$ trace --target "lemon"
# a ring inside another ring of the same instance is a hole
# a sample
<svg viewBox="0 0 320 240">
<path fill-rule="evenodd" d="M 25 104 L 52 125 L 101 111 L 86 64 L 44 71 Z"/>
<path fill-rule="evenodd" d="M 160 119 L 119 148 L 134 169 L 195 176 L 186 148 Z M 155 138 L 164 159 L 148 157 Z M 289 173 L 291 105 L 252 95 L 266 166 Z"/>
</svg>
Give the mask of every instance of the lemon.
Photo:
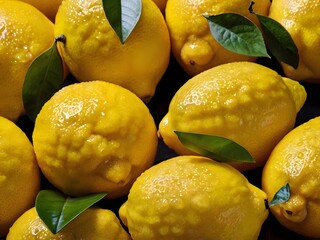
<svg viewBox="0 0 320 240">
<path fill-rule="evenodd" d="M 35 199 L 40 187 L 40 173 L 31 142 L 29 140 L 23 131 L 15 124 L 4 117 L 0 117 L 0 210 L 0 237 L 5 236 L 9 230 L 9 228 L 13 223 L 21 214 L 34 205 Z"/>
<path fill-rule="evenodd" d="M 99 0 L 80 1 L 76 0 L 65 0 L 61 5 L 56 16 L 55 29 L 55 35 L 58 36 L 62 34 L 66 35 L 66 44 L 60 44 L 63 57 L 73 76 L 79 81 L 102 80 L 117 84 L 128 89 L 147 102 L 151 99 L 155 92 L 156 87 L 163 75 L 169 63 L 170 51 L 170 40 L 168 30 L 163 16 L 156 4 L 150 0 L 142 0 L 142 11 L 140 19 L 129 37 L 123 45 L 108 22 L 102 7 L 102 2 Z"/>
<path fill-rule="evenodd" d="M 319 83 L 320 75 L 320 66 L 319 62 L 320 54 L 320 28 L 319 24 L 314 24 L 320 22 L 320 6 L 318 1 L 314 0 L 306 0 L 302 1 L 298 0 L 273 0 L 270 9 L 269 16 L 282 24 L 290 34 L 298 49 L 300 61 L 297 69 L 295 69 L 289 65 L 281 62 L 285 75 L 292 79 L 314 83 Z"/>
<path fill-rule="evenodd" d="M 320 142 L 319 138 L 320 130 L 320 117 L 316 117 L 300 125 L 291 131 L 277 144 L 263 169 L 262 182 L 262 188 L 267 193 L 269 201 L 280 188 L 288 183 L 291 191 L 291 196 L 287 202 L 271 207 L 271 211 L 281 224 L 287 228 L 295 232 L 305 236 L 320 239 L 320 230 L 318 226 L 320 219 L 320 165 Z"/>
<path fill-rule="evenodd" d="M 133 239 L 137 240 L 160 239 L 172 240 L 217 239 L 229 240 L 240 239 L 252 240 L 258 238 L 261 226 L 269 214 L 265 204 L 266 194 L 258 188 L 252 185 L 248 181 L 239 171 L 224 163 L 219 163 L 204 157 L 194 156 L 178 156 L 164 161 L 148 169 L 136 180 L 131 189 L 126 202 L 120 207 L 120 219 L 126 224 Z"/>
<path fill-rule="evenodd" d="M 152 165 L 156 153 L 158 140 L 154 121 L 147 107 L 135 94 L 120 86 L 102 81 L 89 81 L 66 86 L 56 93 L 42 108 L 36 119 L 32 138 L 36 155 L 40 168 L 48 180 L 60 190 L 69 195 L 74 196 L 86 195 L 90 193 L 107 192 L 110 198 L 127 194 L 133 182 L 144 170 Z"/>
<path fill-rule="evenodd" d="M 33 6 L 39 10 L 45 15 L 53 22 L 55 21 L 55 16 L 62 1 L 63 0 L 44 0 L 40 1 L 36 0 L 18 0 L 29 4 Z"/>
<path fill-rule="evenodd" d="M 18 1 L 0 1 L 0 31 L 1 35 L 0 50 L 0 73 L 1 77 L 0 84 L 0 116 L 3 116 L 15 122 L 24 112 L 24 107 L 22 97 L 22 88 L 25 76 L 32 61 L 41 53 L 49 48 L 52 44 L 54 40 L 53 27 L 53 23 L 37 9 L 26 3 Z"/>
<path fill-rule="evenodd" d="M 238 54 L 232 52 L 227 50 L 218 43 L 213 37 L 210 31 L 208 21 L 203 15 L 216 15 L 224 13 L 236 13 L 245 16 L 257 24 L 257 20 L 254 15 L 249 13 L 248 8 L 251 1 L 235 0 L 224 1 L 214 0 L 168 0 L 165 11 L 166 20 L 170 34 L 173 54 L 181 66 L 189 75 L 193 76 L 212 67 L 226 63 L 240 61 L 255 61 L 256 58 Z M 255 12 L 263 15 L 267 15 L 269 10 L 270 4 L 270 0 L 260 0 L 255 1 L 254 10 Z"/>
<path fill-rule="evenodd" d="M 27 211 L 18 218 L 10 229 L 10 231 L 6 239 L 11 240 L 23 239 L 26 240 L 58 240 L 62 239 L 67 240 L 84 239 L 107 240 L 105 239 L 114 240 L 130 240 L 130 237 L 121 225 L 119 220 L 113 212 L 109 210 L 93 207 L 86 210 L 62 229 L 58 234 L 53 234 L 39 217 L 35 208 L 33 207 Z"/>
<path fill-rule="evenodd" d="M 297 82 L 293 84 L 286 84 L 290 79 L 284 80 L 277 72 L 256 63 L 246 62 L 235 62 L 218 66 L 205 71 L 188 80 L 176 93 L 170 103 L 168 113 L 164 116 L 159 125 L 159 134 L 167 145 L 181 155 L 195 154 L 181 144 L 174 131 L 191 132 L 215 135 L 225 137 L 245 147 L 257 163 L 234 163 L 233 165 L 242 171 L 263 166 L 273 148 L 294 126 L 297 112 L 306 100 L 306 93 L 304 87 Z"/>
</svg>

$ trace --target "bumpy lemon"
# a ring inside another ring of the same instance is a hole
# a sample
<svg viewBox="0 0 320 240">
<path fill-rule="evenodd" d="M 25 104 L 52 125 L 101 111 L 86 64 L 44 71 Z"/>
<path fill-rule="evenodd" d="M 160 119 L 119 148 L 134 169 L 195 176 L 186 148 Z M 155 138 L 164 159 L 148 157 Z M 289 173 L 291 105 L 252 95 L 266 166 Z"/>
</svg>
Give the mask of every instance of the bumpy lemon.
<svg viewBox="0 0 320 240">
<path fill-rule="evenodd" d="M 297 70 L 287 64 L 280 62 L 287 77 L 293 79 L 316 83 L 320 83 L 320 65 L 319 61 L 320 55 L 320 25 L 315 23 L 320 22 L 320 5 L 318 0 L 274 0 L 271 5 L 269 17 L 273 18 L 282 24 L 290 34 L 297 46 L 300 58 L 299 64 Z"/>
<path fill-rule="evenodd" d="M 198 74 L 186 82 L 176 93 L 170 103 L 168 112 L 161 121 L 159 127 L 159 134 L 167 145 L 181 155 L 195 154 L 182 145 L 174 131 L 192 132 L 222 136 L 232 140 L 246 148 L 255 159 L 256 163 L 238 163 L 232 164 L 242 171 L 263 166 L 275 145 L 294 127 L 297 112 L 306 100 L 305 88 L 296 81 L 292 84 L 285 84 L 293 80 L 288 79 L 285 80 L 273 70 L 258 64 L 249 62 L 237 62 L 218 66 Z"/>
<path fill-rule="evenodd" d="M 121 225 L 119 220 L 113 212 L 107 209 L 95 208 L 89 208 L 81 214 L 74 220 L 64 227 L 61 231 L 56 234 L 53 234 L 39 217 L 35 208 L 31 208 L 22 215 L 17 220 L 10 229 L 10 231 L 6 239 L 9 240 L 25 239 L 32 240 L 58 240 L 62 239 L 67 240 L 85 239 L 108 240 L 130 240 L 131 238 Z"/>
<path fill-rule="evenodd" d="M 25 76 L 32 61 L 41 53 L 49 48 L 52 44 L 54 40 L 53 27 L 53 23 L 37 9 L 26 3 L 18 1 L 0 1 L 0 63 L 1 61 L 0 70 L 1 79 L 0 82 L 0 116 L 3 116 L 11 120 L 16 121 L 20 115 L 24 114 L 24 107 L 22 97 L 22 88 Z"/>
<path fill-rule="evenodd" d="M 170 40 L 168 30 L 163 16 L 160 10 L 152 0 L 142 0 L 142 11 L 140 19 L 132 32 L 126 42 L 122 44 L 115 32 L 110 25 L 106 17 L 102 7 L 102 1 L 98 0 L 79 1 L 77 0 L 66 0 L 62 2 L 57 14 L 55 25 L 55 35 L 58 36 L 64 34 L 66 38 L 66 43 L 60 45 L 64 59 L 71 72 L 78 81 L 102 80 L 120 85 L 128 89 L 147 102 L 154 94 L 157 84 L 162 77 L 169 63 L 170 51 Z"/>
<path fill-rule="evenodd" d="M 218 43 L 213 37 L 210 31 L 208 21 L 203 15 L 216 15 L 224 13 L 237 13 L 242 15 L 257 23 L 257 19 L 254 15 L 249 13 L 248 8 L 250 4 L 251 0 L 231 0 L 227 1 L 213 0 L 168 0 L 165 13 L 167 23 L 170 34 L 172 46 L 172 51 L 176 59 L 187 73 L 192 76 L 212 67 L 226 63 L 238 61 L 255 61 L 256 58 L 238 54 L 232 52 L 227 50 Z M 263 15 L 267 15 L 270 5 L 270 0 L 256 0 L 254 7 L 254 11 Z"/>
<path fill-rule="evenodd" d="M 5 118 L 0 117 L 0 210 L 0 237 L 5 236 L 14 222 L 20 215 L 33 206 L 35 199 L 40 187 L 40 173 L 35 156 L 31 142 L 29 140 L 22 130 L 12 122 Z"/>
<path fill-rule="evenodd" d="M 99 192 L 107 192 L 110 198 L 127 194 L 133 182 L 144 170 L 152 165 L 157 149 L 157 137 L 155 123 L 146 105 L 134 94 L 128 90 L 117 85 L 101 81 L 90 81 L 67 86 L 58 91 L 42 108 L 36 119 L 33 135 L 33 142 L 36 155 L 40 168 L 48 180 L 60 190 L 72 196 L 76 196 Z"/>
<path fill-rule="evenodd" d="M 269 212 L 265 205 L 266 194 L 255 186 L 251 185 L 241 173 L 229 165 L 216 162 L 207 158 L 195 156 L 180 156 L 162 162 L 150 168 L 140 175 L 133 185 L 128 196 L 128 200 L 120 207 L 120 219 L 126 224 L 133 239 L 138 240 L 152 240 L 156 239 L 177 240 L 187 240 L 202 239 L 213 240 L 220 239 L 229 240 L 240 239 L 253 240 L 258 238 L 261 226 L 267 217 Z"/>
<path fill-rule="evenodd" d="M 271 211 L 281 224 L 289 229 L 302 235 L 318 239 L 320 238 L 320 230 L 318 226 L 320 221 L 320 142 L 319 138 L 320 132 L 320 117 L 317 117 L 297 127 L 288 133 L 276 146 L 263 169 L 262 182 L 262 187 L 266 192 L 270 200 L 279 189 L 288 183 L 291 191 L 291 196 L 287 202 L 271 207 Z"/>
</svg>

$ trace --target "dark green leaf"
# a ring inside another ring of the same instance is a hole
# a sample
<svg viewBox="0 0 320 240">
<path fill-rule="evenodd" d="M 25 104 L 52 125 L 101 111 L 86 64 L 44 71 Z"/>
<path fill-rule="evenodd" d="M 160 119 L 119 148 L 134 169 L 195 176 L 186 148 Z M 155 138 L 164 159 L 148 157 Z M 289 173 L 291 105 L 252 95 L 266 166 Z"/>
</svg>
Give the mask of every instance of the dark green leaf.
<svg viewBox="0 0 320 240">
<path fill-rule="evenodd" d="M 209 16 L 205 16 L 208 20 L 211 33 L 213 36 L 222 46 L 230 51 L 245 55 L 259 57 L 269 57 L 266 48 L 262 34 L 259 29 L 255 24 L 245 17 L 241 15 L 233 13 L 225 13 L 217 15 Z"/>
<path fill-rule="evenodd" d="M 286 184 L 286 185 L 280 188 L 269 203 L 269 207 L 271 207 L 285 202 L 289 200 L 290 196 L 290 189 L 289 184 Z"/>
<path fill-rule="evenodd" d="M 235 162 L 233 161 L 242 162 L 247 162 L 251 163 L 255 161 L 253 159 L 248 151 L 238 144 L 228 139 L 223 137 L 204 134 L 175 131 L 181 143 L 189 149 L 199 154 L 213 159 L 217 161 L 226 162 Z"/>
<path fill-rule="evenodd" d="M 141 15 L 142 9 L 142 4 L 141 0 L 102 0 L 102 3 L 105 14 L 111 26 L 114 30 L 118 36 L 121 42 L 124 43 L 127 39 L 138 22 Z"/>
<path fill-rule="evenodd" d="M 54 41 L 51 47 L 36 58 L 31 64 L 26 74 L 24 82 L 22 91 L 24 107 L 28 116 L 31 120 L 35 121 L 37 115 L 40 111 L 45 102 L 49 100 L 53 94 L 59 90 L 62 86 L 63 82 L 63 64 L 59 53 L 57 47 L 57 41 Z"/>
<path fill-rule="evenodd" d="M 37 212 L 39 216 L 49 229 L 55 234 L 58 232 L 69 223 L 87 209 L 107 195 L 106 193 L 91 194 L 87 196 L 75 198 L 68 197 L 61 194 L 55 191 L 47 190 L 41 190 L 37 196 L 35 205 Z"/>
<path fill-rule="evenodd" d="M 261 25 L 262 31 L 263 31 L 266 44 L 271 53 L 279 60 L 290 65 L 295 68 L 297 68 L 299 63 L 299 57 L 298 50 L 295 44 L 287 30 L 278 22 L 268 17 L 256 14 Z"/>
</svg>

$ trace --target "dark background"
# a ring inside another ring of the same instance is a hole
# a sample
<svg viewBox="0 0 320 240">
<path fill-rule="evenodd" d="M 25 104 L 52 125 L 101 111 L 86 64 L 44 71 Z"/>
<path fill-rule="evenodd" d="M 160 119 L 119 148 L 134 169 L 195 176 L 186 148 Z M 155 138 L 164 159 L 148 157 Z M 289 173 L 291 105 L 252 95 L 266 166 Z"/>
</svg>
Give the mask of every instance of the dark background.
<svg viewBox="0 0 320 240">
<path fill-rule="evenodd" d="M 157 87 L 156 93 L 152 100 L 147 104 L 153 116 L 157 126 L 163 117 L 167 112 L 170 101 L 173 96 L 182 84 L 190 78 L 180 67 L 173 57 L 171 57 L 169 66 L 161 81 L 159 83 Z M 298 114 L 296 122 L 296 126 L 313 118 L 320 115 L 320 103 L 319 99 L 320 89 L 320 85 L 307 83 L 302 83 L 306 89 L 308 96 L 305 104 Z M 309 239 L 298 235 L 286 229 L 280 225 L 270 212 L 269 217 L 263 225 L 259 239 L 260 240 L 290 240 L 294 239 L 299 240 Z M 167 148 L 161 140 L 159 143 L 158 152 L 155 161 L 155 163 L 165 160 L 176 155 L 173 151 Z M 110 209 L 117 213 L 120 206 L 126 199 L 126 196 L 113 200 L 104 200 L 98 203 L 102 207 Z M 251 183 L 259 187 L 261 183 L 261 176 L 262 168 L 243 173 Z M 32 134 L 33 124 L 25 115 L 19 119 L 17 124 L 22 128 L 30 139 Z M 271 68 L 283 75 L 283 74 L 280 66 L 274 58 L 268 59 L 264 58 L 262 59 L 258 59 L 258 63 Z M 52 188 L 52 187 L 43 176 L 42 179 L 42 189 Z M 69 84 L 75 82 L 74 78 L 70 74 L 65 84 Z M 157 64 L 156 59 L 154 64 Z"/>
</svg>

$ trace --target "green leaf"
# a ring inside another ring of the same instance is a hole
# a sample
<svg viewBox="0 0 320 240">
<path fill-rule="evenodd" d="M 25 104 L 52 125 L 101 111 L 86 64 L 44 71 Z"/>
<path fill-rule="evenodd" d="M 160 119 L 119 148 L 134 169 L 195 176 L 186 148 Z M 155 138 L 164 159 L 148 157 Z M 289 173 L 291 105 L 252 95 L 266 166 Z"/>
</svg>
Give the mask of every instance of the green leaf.
<svg viewBox="0 0 320 240">
<path fill-rule="evenodd" d="M 268 17 L 257 14 L 256 15 L 261 25 L 261 28 L 264 34 L 264 38 L 267 46 L 271 53 L 279 60 L 290 65 L 291 66 L 296 69 L 299 63 L 299 57 L 298 50 L 295 44 L 287 30 L 278 22 Z"/>
<path fill-rule="evenodd" d="M 230 51 L 240 54 L 251 56 L 260 57 L 270 57 L 267 52 L 266 48 L 262 34 L 259 29 L 255 24 L 245 17 L 241 15 L 233 13 L 218 14 L 220 15 L 204 16 L 208 19 L 209 26 L 211 33 L 216 40 L 225 48 Z"/>
<path fill-rule="evenodd" d="M 290 187 L 288 183 L 287 184 L 279 189 L 276 193 L 272 199 L 269 203 L 269 207 L 271 207 L 285 202 L 289 200 L 290 196 Z"/>
<path fill-rule="evenodd" d="M 217 161 L 224 162 L 244 162 L 253 163 L 254 161 L 252 157 L 248 151 L 244 148 L 238 144 L 228 139 L 223 137 L 204 134 L 175 131 L 181 143 L 189 149 L 199 154 L 213 159 Z"/>
<path fill-rule="evenodd" d="M 37 115 L 40 111 L 45 102 L 49 100 L 55 92 L 57 92 L 62 86 L 64 77 L 63 74 L 63 64 L 59 53 L 57 47 L 57 41 L 59 40 L 57 37 L 51 47 L 34 59 L 27 71 L 24 82 L 22 92 L 23 101 L 25 110 L 27 114 L 31 120 L 35 121 Z"/>
<path fill-rule="evenodd" d="M 138 22 L 140 18 L 142 10 L 142 4 L 141 0 L 102 0 L 102 3 L 105 14 L 111 26 L 114 30 L 120 39 L 121 43 L 125 42 L 131 33 Z"/>
<path fill-rule="evenodd" d="M 106 193 L 91 194 L 87 196 L 75 198 L 68 197 L 61 194 L 55 191 L 49 190 L 41 190 L 37 196 L 35 205 L 38 215 L 51 231 L 51 232 L 55 234 L 58 232 L 69 223 L 87 209 L 107 195 Z"/>
</svg>

